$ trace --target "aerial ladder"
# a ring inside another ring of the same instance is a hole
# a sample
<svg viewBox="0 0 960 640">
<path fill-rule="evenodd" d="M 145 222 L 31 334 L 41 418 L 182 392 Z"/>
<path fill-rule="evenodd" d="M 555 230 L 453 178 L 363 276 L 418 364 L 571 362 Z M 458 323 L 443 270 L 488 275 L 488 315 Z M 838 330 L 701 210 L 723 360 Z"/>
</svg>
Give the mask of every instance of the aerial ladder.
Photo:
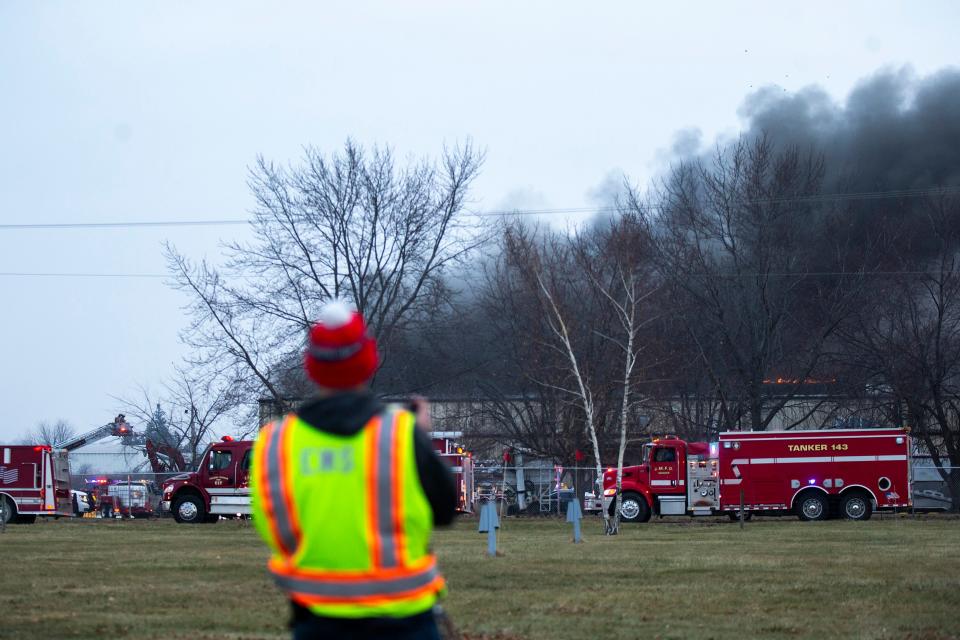
<svg viewBox="0 0 960 640">
<path fill-rule="evenodd" d="M 126 423 L 124 414 L 119 414 L 113 422 L 103 425 L 83 434 L 71 438 L 56 444 L 54 448 L 60 450 L 71 451 L 90 443 L 97 441 L 108 436 L 115 436 L 123 438 L 129 438 L 133 433 L 132 428 Z"/>
</svg>

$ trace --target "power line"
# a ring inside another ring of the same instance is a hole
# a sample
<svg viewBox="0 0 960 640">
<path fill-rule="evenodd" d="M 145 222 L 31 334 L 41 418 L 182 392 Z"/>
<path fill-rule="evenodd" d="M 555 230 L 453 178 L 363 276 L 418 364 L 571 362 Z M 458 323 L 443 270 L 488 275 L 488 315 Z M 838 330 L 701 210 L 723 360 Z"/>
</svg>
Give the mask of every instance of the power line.
<svg viewBox="0 0 960 640">
<path fill-rule="evenodd" d="M 33 230 L 117 229 L 122 228 L 181 227 L 247 225 L 252 223 L 249 219 L 230 219 L 226 219 L 84 222 L 0 224 L 0 231 Z M 894 199 L 913 198 L 934 195 L 951 195 L 960 194 L 960 186 L 949 187 L 884 191 L 877 191 L 789 196 L 778 198 L 763 198 L 740 201 L 736 204 L 775 204 Z M 525 215 L 549 215 L 591 213 L 616 213 L 620 208 L 613 206 L 599 206 L 597 207 L 567 207 L 536 209 L 512 209 L 477 211 L 466 211 L 470 216 L 487 217 Z M 650 206 L 649 210 L 662 210 L 660 206 Z"/>
<path fill-rule="evenodd" d="M 249 220 L 233 219 L 214 219 L 212 220 L 179 220 L 157 221 L 135 221 L 60 223 L 36 223 L 14 224 L 0 224 L 0 230 L 28 230 L 83 229 L 135 228 L 193 226 L 216 226 L 249 224 Z"/>
<path fill-rule="evenodd" d="M 850 272 L 828 271 L 794 272 L 744 272 L 740 273 L 726 272 L 705 273 L 686 272 L 685 276 L 701 279 L 722 278 L 753 278 L 757 277 L 798 278 L 833 277 L 851 276 L 856 277 L 913 276 L 936 275 L 954 275 L 954 273 L 935 270 L 899 270 L 895 271 L 854 271 Z M 79 273 L 57 272 L 0 272 L 0 277 L 35 277 L 58 278 L 148 278 L 152 279 L 175 278 L 174 274 L 130 273 Z"/>
<path fill-rule="evenodd" d="M 165 278 L 170 278 L 170 274 L 129 273 L 69 273 L 63 272 L 59 273 L 49 272 L 0 272 L 0 277 L 35 277 L 58 278 Z"/>
</svg>

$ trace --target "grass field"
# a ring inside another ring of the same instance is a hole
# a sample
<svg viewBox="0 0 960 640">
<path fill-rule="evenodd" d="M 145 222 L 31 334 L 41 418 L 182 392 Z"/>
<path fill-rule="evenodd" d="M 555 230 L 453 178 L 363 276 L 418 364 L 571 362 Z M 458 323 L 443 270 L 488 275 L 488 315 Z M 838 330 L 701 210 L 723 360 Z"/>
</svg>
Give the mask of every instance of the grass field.
<svg viewBox="0 0 960 640">
<path fill-rule="evenodd" d="M 571 545 L 569 526 L 556 520 L 506 520 L 500 536 L 501 558 L 485 558 L 485 537 L 477 534 L 475 519 L 436 534 L 435 546 L 451 590 L 445 605 L 456 624 L 472 639 L 695 638 L 960 638 L 960 520 L 943 518 L 888 518 L 883 521 L 803 523 L 791 519 L 751 521 L 743 531 L 730 523 L 677 520 L 625 527 L 622 536 L 605 539 L 596 520 L 585 521 L 585 544 Z M 223 521 L 210 526 L 182 526 L 168 520 L 125 522 L 82 520 L 9 527 L 0 538 L 0 638 L 286 638 L 287 605 L 265 573 L 265 550 L 248 522 Z"/>
</svg>

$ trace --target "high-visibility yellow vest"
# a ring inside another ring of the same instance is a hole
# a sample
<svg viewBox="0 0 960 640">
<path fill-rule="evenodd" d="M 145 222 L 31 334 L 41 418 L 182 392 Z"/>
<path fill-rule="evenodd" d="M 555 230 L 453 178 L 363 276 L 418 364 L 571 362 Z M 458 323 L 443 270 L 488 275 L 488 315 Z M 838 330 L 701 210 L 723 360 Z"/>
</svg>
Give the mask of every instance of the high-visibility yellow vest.
<svg viewBox="0 0 960 640">
<path fill-rule="evenodd" d="M 373 418 L 356 434 L 347 436 L 328 433 L 312 428 L 293 415 L 262 428 L 255 445 L 250 477 L 253 517 L 256 528 L 274 552 L 267 566 L 278 584 L 294 600 L 318 615 L 333 617 L 405 617 L 429 610 L 445 587 L 429 547 L 433 513 L 419 480 L 414 453 L 414 419 L 410 411 L 392 410 Z"/>
</svg>

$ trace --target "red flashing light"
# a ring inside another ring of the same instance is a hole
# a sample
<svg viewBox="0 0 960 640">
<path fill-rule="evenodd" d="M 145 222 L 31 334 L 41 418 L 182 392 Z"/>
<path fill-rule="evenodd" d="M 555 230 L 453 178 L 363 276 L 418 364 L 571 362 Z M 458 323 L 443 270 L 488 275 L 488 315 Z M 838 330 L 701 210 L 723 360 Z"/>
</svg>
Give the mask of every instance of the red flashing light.
<svg viewBox="0 0 960 640">
<path fill-rule="evenodd" d="M 33 447 L 33 451 L 51 451 L 51 446 L 47 445 L 39 445 Z"/>
<path fill-rule="evenodd" d="M 227 435 L 222 437 L 222 441 L 225 442 L 231 442 L 234 440 L 232 436 Z"/>
</svg>

